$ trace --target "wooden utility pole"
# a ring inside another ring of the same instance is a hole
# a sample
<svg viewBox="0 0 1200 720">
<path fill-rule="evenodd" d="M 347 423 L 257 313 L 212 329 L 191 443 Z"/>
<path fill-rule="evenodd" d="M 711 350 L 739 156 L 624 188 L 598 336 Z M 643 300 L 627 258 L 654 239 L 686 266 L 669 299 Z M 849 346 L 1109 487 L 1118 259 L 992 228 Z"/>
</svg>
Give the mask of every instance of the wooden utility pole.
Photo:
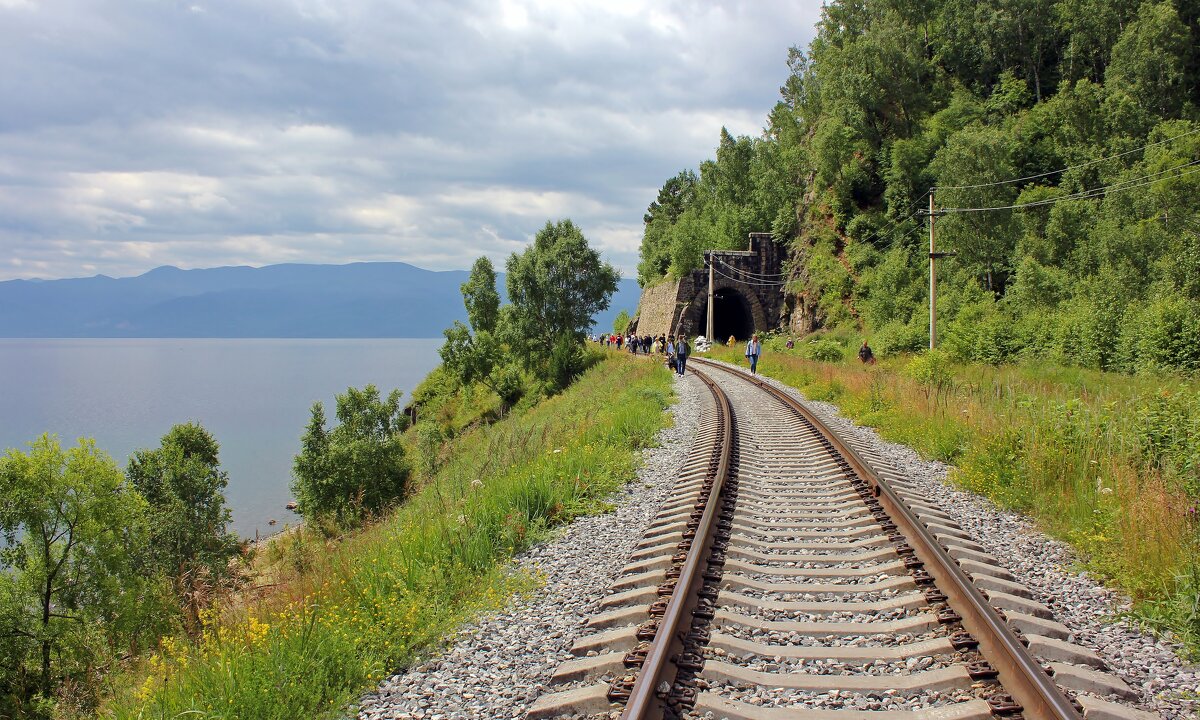
<svg viewBox="0 0 1200 720">
<path fill-rule="evenodd" d="M 934 228 L 935 220 L 934 192 L 931 188 L 929 195 L 929 220 L 930 224 L 929 233 L 929 308 L 930 312 L 929 329 L 929 347 L 932 351 L 936 346 L 936 289 L 935 248 L 935 233 Z"/>
<path fill-rule="evenodd" d="M 935 247 L 935 219 L 938 214 L 935 209 L 934 191 L 932 187 L 929 193 L 929 219 L 930 223 L 929 236 L 929 310 L 930 314 L 929 335 L 929 348 L 932 350 L 936 348 L 936 270 L 935 261 L 940 258 L 956 256 L 956 252 L 936 252 Z"/>
<path fill-rule="evenodd" d="M 714 260 L 711 250 L 707 255 L 709 269 L 708 278 L 707 324 L 706 337 L 710 342 L 714 341 L 713 335 L 714 329 L 714 292 L 713 288 L 714 284 Z"/>
</svg>

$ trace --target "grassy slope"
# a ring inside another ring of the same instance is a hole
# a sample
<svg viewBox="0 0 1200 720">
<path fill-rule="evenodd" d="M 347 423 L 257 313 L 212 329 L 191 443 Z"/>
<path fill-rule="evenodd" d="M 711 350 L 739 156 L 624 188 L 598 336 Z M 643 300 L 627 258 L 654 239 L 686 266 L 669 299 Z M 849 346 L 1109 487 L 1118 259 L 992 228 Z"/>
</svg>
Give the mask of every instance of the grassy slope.
<svg viewBox="0 0 1200 720">
<path fill-rule="evenodd" d="M 602 497 L 635 475 L 635 450 L 648 445 L 663 425 L 671 393 L 669 375 L 661 366 L 614 354 L 596 366 L 567 391 L 509 419 L 455 438 L 442 468 L 395 514 L 343 542 L 323 546 L 301 532 L 279 541 L 276 586 L 255 601 L 210 618 L 209 630 L 198 644 L 168 642 L 106 707 L 103 715 L 118 718 L 288 718 L 333 716 L 383 675 L 405 665 L 478 609 L 495 605 L 532 579 L 507 575 L 503 563 L 553 525 L 602 506 Z"/>
<path fill-rule="evenodd" d="M 1048 533 L 1074 545 L 1090 570 L 1104 576 L 1134 597 L 1138 616 L 1159 628 L 1170 629 L 1196 653 L 1200 650 L 1200 568 L 1195 477 L 1145 458 L 1145 438 L 1152 433 L 1185 433 L 1177 417 L 1153 410 L 1174 398 L 1196 398 L 1198 383 L 1174 379 L 1134 377 L 1046 365 L 992 367 L 975 365 L 953 367 L 953 381 L 938 390 L 922 386 L 905 375 L 906 358 L 894 358 L 869 369 L 857 363 L 823 363 L 808 361 L 774 341 L 766 351 L 758 370 L 804 391 L 809 398 L 837 403 L 845 416 L 877 429 L 884 438 L 913 447 L 923 456 L 954 464 L 950 479 L 961 487 L 986 495 L 999 504 L 1031 514 Z M 741 348 L 718 348 L 714 356 L 733 362 L 741 361 Z M 1189 420 L 1194 426 L 1200 416 L 1199 408 Z"/>
</svg>

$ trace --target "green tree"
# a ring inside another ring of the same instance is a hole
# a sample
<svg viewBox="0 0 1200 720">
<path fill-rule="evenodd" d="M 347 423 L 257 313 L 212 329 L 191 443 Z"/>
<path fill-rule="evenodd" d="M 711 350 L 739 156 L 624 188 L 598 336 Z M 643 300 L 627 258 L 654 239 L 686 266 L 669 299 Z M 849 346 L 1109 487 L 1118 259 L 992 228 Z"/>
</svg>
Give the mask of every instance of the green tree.
<svg viewBox="0 0 1200 720">
<path fill-rule="evenodd" d="M 625 333 L 632 319 L 630 315 L 626 310 L 621 310 L 613 321 L 613 332 L 616 334 L 621 334 Z"/>
<path fill-rule="evenodd" d="M 308 520 L 328 517 L 343 526 L 352 525 L 369 513 L 380 511 L 403 497 L 410 472 L 401 436 L 408 422 L 400 407 L 400 390 L 394 390 L 384 399 L 373 384 L 360 389 L 351 388 L 336 397 L 337 426 L 327 431 L 323 405 L 319 401 L 313 404 L 310 422 L 302 439 L 302 450 L 294 459 L 292 489 L 297 497 L 301 514 Z"/>
<path fill-rule="evenodd" d="M 470 326 L 457 321 L 443 332 L 447 342 L 438 350 L 444 366 L 457 381 L 464 385 L 479 382 L 500 396 L 503 405 L 510 406 L 520 398 L 522 390 L 519 373 L 507 361 L 504 345 L 501 339 L 507 325 L 508 312 L 501 312 L 492 263 L 485 257 L 481 257 L 475 262 L 468 281 L 461 286 Z"/>
<path fill-rule="evenodd" d="M 94 673 L 122 650 L 137 646 L 140 636 L 161 621 L 157 576 L 145 573 L 140 562 L 148 549 L 147 505 L 110 458 L 87 439 L 64 452 L 55 436 L 44 435 L 32 443 L 27 453 L 11 449 L 0 460 L 0 616 L 0 716 L 41 716 L 61 684 L 68 683 L 73 693 L 88 694 L 96 686 Z"/>
<path fill-rule="evenodd" d="M 1126 103 L 1132 103 L 1149 118 L 1152 114 L 1164 118 L 1175 117 L 1185 99 L 1185 86 L 1184 66 L 1190 43 L 1188 30 L 1182 23 L 1171 0 L 1158 3 L 1147 2 L 1142 4 L 1135 21 L 1125 28 L 1112 51 L 1112 58 L 1105 75 L 1105 84 L 1116 106 Z M 1150 127 L 1140 127 L 1143 132 Z"/>
<path fill-rule="evenodd" d="M 535 237 L 534 244 L 521 253 L 514 253 L 507 262 L 507 288 L 511 306 L 510 319 L 511 346 L 528 368 L 544 372 L 552 350 L 562 338 L 577 345 L 582 342 L 595 314 L 607 308 L 612 294 L 616 290 L 619 274 L 610 264 L 602 262 L 598 252 L 590 248 L 582 232 L 572 221 L 566 219 L 555 223 L 549 222 Z"/>
<path fill-rule="evenodd" d="M 474 263 L 467 282 L 460 286 L 466 308 L 470 325 L 477 331 L 495 332 L 499 315 L 500 297 L 496 289 L 496 274 L 491 261 L 484 256 L 477 259 Z"/>
<path fill-rule="evenodd" d="M 228 484 L 228 475 L 219 466 L 219 445 L 210 433 L 197 422 L 173 425 L 156 450 L 139 450 L 131 457 L 126 470 L 127 478 L 149 504 L 150 554 L 152 567 L 173 579 L 177 596 L 187 613 L 190 628 L 199 629 L 199 615 L 212 585 L 229 576 L 229 563 L 241 550 L 236 536 L 228 531 L 231 515 L 225 501 L 224 490 Z"/>
</svg>

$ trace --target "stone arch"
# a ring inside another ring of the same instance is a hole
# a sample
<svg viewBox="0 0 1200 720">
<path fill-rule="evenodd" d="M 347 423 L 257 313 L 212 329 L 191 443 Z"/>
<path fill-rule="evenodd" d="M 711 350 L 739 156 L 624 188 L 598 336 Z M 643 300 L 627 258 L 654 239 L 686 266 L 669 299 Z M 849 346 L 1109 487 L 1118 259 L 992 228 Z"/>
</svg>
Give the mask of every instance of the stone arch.
<svg viewBox="0 0 1200 720">
<path fill-rule="evenodd" d="M 731 333 L 740 340 L 746 340 L 751 333 L 767 330 L 766 310 L 757 292 L 742 283 L 719 277 L 714 283 L 714 330 L 718 341 L 724 341 Z M 707 282 L 688 303 L 688 309 L 680 323 L 679 331 L 691 338 L 706 332 L 708 292 Z M 745 319 L 721 317 L 722 312 L 737 312 L 740 304 Z"/>
</svg>

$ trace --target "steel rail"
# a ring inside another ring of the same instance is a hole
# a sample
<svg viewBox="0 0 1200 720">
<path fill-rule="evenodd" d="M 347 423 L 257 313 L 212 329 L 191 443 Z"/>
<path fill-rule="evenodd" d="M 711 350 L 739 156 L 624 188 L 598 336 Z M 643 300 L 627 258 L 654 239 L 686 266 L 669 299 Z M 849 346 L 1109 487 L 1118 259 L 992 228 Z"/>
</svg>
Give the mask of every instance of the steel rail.
<svg viewBox="0 0 1200 720">
<path fill-rule="evenodd" d="M 621 716 L 622 720 L 645 720 L 662 717 L 662 707 L 657 698 L 657 688 L 673 657 L 682 645 L 682 637 L 689 627 L 686 623 L 688 612 L 695 603 L 695 586 L 702 581 L 701 565 L 708 554 L 725 480 L 729 472 L 733 449 L 733 411 L 728 398 L 712 379 L 700 372 L 689 369 L 707 385 L 717 403 L 722 429 L 719 459 L 710 493 L 676 585 Z"/>
<path fill-rule="evenodd" d="M 870 484 L 874 493 L 897 524 L 937 585 L 948 596 L 950 605 L 962 618 L 962 624 L 978 641 L 984 655 L 998 672 L 1001 685 L 1023 709 L 1023 714 L 1030 720 L 1082 720 L 1082 715 L 1070 702 L 973 583 L 970 578 L 946 552 L 932 534 L 889 485 L 860 456 L 803 404 L 757 377 L 738 369 L 699 358 L 688 358 L 691 362 L 719 369 L 762 388 L 802 416 L 828 440 L 859 476 Z"/>
</svg>

